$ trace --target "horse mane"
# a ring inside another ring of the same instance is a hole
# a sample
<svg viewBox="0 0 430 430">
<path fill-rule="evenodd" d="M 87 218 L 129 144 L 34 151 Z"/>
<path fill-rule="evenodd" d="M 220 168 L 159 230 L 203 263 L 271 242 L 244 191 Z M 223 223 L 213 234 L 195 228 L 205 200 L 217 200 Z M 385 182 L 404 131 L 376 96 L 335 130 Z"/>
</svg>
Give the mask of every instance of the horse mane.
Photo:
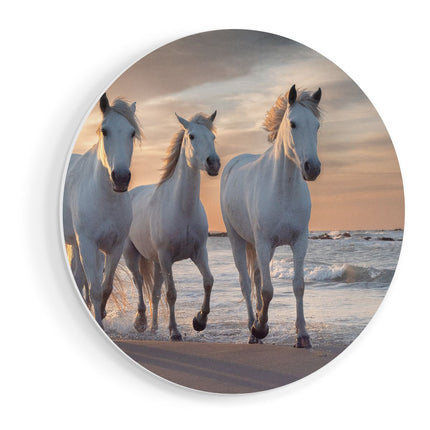
<svg viewBox="0 0 430 430">
<path fill-rule="evenodd" d="M 264 129 L 269 132 L 268 141 L 272 143 L 275 141 L 281 124 L 288 106 L 289 90 L 284 95 L 280 95 L 273 106 L 266 114 L 265 120 L 263 124 Z M 308 109 L 319 119 L 321 115 L 319 104 L 312 96 L 312 93 L 307 91 L 298 90 L 297 98 L 295 102 L 303 106 Z"/>
<path fill-rule="evenodd" d="M 116 98 L 113 103 L 110 107 L 113 111 L 123 116 L 130 124 L 135 130 L 135 138 L 140 142 L 142 141 L 143 135 L 140 122 L 131 108 L 130 104 L 126 100 L 122 98 Z M 101 125 L 97 131 L 99 133 L 101 129 Z"/>
<path fill-rule="evenodd" d="M 185 130 L 181 129 L 174 135 L 167 149 L 166 156 L 163 160 L 164 163 L 161 169 L 162 174 L 157 186 L 159 186 L 170 178 L 173 174 L 175 170 L 180 154 Z M 216 131 L 212 121 L 210 120 L 210 116 L 202 113 L 197 113 L 189 120 L 190 122 L 205 126 L 209 130 L 214 132 Z"/>
</svg>

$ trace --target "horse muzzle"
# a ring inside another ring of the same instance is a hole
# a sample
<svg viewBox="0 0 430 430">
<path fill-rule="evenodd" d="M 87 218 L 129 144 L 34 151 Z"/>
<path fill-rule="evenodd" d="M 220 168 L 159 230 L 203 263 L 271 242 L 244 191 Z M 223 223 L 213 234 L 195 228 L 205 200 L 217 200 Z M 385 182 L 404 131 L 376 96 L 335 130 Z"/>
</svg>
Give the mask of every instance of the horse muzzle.
<svg viewBox="0 0 430 430">
<path fill-rule="evenodd" d="M 206 170 L 209 176 L 217 176 L 219 172 L 220 166 L 221 166 L 219 157 L 217 156 L 211 156 L 207 158 L 206 163 Z"/>
<path fill-rule="evenodd" d="M 125 192 L 128 190 L 128 186 L 130 182 L 131 176 L 131 174 L 129 170 L 123 170 L 119 171 L 113 170 L 111 174 L 111 177 L 113 185 L 113 190 L 116 192 Z"/>
<path fill-rule="evenodd" d="M 311 162 L 307 161 L 303 164 L 302 173 L 303 179 L 306 181 L 312 181 L 316 180 L 319 175 L 321 171 L 321 164 L 319 161 L 315 162 Z"/>
</svg>

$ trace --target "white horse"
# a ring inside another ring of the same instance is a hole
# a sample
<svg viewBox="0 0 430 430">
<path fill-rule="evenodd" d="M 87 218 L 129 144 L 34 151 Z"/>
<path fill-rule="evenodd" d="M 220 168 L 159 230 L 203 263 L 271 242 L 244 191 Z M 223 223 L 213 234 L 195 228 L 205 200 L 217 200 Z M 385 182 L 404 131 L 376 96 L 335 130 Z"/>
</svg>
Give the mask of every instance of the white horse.
<svg viewBox="0 0 430 430">
<path fill-rule="evenodd" d="M 251 332 L 249 343 L 256 343 L 268 335 L 268 308 L 273 295 L 273 289 L 270 274 L 270 263 L 276 247 L 286 244 L 290 245 L 293 251 L 294 269 L 293 287 L 296 300 L 296 328 L 297 334 L 296 347 L 311 347 L 309 336 L 306 330 L 303 308 L 304 282 L 303 266 L 308 242 L 308 225 L 311 209 L 310 195 L 306 181 L 314 180 L 319 176 L 321 164 L 317 154 L 317 132 L 319 128 L 319 103 L 321 96 L 321 88 L 312 94 L 308 92 L 297 92 L 294 84 L 285 95 L 279 97 L 276 103 L 267 114 L 264 126 L 269 133 L 269 141 L 274 144 L 262 155 L 242 154 L 232 159 L 225 167 L 221 181 L 221 205 L 223 217 L 231 244 L 235 263 L 239 273 L 241 289 L 247 305 L 248 315 L 248 325 Z M 256 316 L 254 316 L 251 300 L 251 277 L 256 290 Z"/>
<path fill-rule="evenodd" d="M 146 311 L 142 290 L 143 285 L 151 298 L 152 308 L 152 330 L 156 332 L 158 325 L 158 308 L 161 286 L 164 280 L 166 287 L 166 295 L 169 308 L 169 322 L 170 340 L 181 341 L 182 337 L 177 327 L 174 308 L 177 295 L 172 273 L 173 262 L 191 258 L 203 276 L 204 298 L 201 310 L 193 320 L 193 328 L 199 332 L 205 328 L 209 312 L 210 296 L 213 283 L 213 277 L 209 269 L 206 245 L 208 234 L 208 226 L 206 214 L 200 199 L 200 170 L 205 170 L 210 176 L 217 176 L 220 166 L 220 159 L 215 151 L 213 122 L 216 115 L 216 111 L 210 116 L 197 114 L 189 121 L 177 116 L 183 128 L 174 137 L 169 147 L 161 179 L 158 184 L 137 187 L 130 191 L 132 201 L 133 219 L 129 235 L 124 248 L 124 259 L 133 276 L 133 281 L 139 295 L 138 309 L 134 325 L 137 331 L 143 332 L 147 328 Z"/>
<path fill-rule="evenodd" d="M 73 154 L 67 171 L 63 203 L 63 222 L 65 241 L 71 251 L 71 264 L 74 277 L 81 294 L 86 285 L 86 297 L 88 306 L 90 297 L 94 308 L 95 319 L 103 328 L 102 321 L 105 315 L 105 307 L 113 287 L 112 282 L 117 265 L 122 253 L 124 242 L 127 237 L 131 223 L 132 215 L 130 196 L 127 191 L 131 175 L 129 171 L 135 137 L 140 140 L 141 132 L 135 113 L 135 103 L 130 105 L 119 98 L 110 107 L 108 97 L 104 93 L 100 100 L 100 108 L 103 114 L 103 120 L 98 130 L 99 140 L 92 148 L 82 155 Z"/>
</svg>

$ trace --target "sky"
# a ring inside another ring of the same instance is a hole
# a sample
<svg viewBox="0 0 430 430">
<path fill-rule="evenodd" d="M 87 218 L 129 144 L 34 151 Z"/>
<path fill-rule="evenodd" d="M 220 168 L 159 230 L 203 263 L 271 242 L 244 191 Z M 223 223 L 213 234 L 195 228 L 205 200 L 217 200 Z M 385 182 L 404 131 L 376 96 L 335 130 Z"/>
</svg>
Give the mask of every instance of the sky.
<svg viewBox="0 0 430 430">
<path fill-rule="evenodd" d="M 266 114 L 277 98 L 295 84 L 297 88 L 314 91 L 321 87 L 322 97 L 320 104 L 322 111 L 321 127 L 318 136 L 318 153 L 322 166 L 321 174 L 315 182 L 309 183 L 312 201 L 310 230 L 355 230 L 404 228 L 404 206 L 402 180 L 396 154 L 385 126 L 371 103 L 359 87 L 339 68 L 327 59 L 311 49 L 291 40 L 267 33 L 242 30 L 222 30 L 193 35 L 168 44 L 145 56 L 122 74 L 107 90 L 109 101 L 121 97 L 137 104 L 137 115 L 141 123 L 144 136 L 141 146 L 135 146 L 131 168 L 132 176 L 131 187 L 158 182 L 162 161 L 171 138 L 180 127 L 174 112 L 187 119 L 198 112 L 211 113 L 217 109 L 215 124 L 217 129 L 216 148 L 224 167 L 232 157 L 242 153 L 262 153 L 268 148 L 267 133 L 262 126 Z M 201 173 L 201 198 L 207 213 L 210 231 L 225 231 L 219 203 L 219 190 L 222 167 L 219 176 L 210 178 L 205 172 Z M 83 153 L 97 142 L 96 130 L 103 119 L 97 103 L 90 113 L 79 134 L 73 152 Z"/>
</svg>

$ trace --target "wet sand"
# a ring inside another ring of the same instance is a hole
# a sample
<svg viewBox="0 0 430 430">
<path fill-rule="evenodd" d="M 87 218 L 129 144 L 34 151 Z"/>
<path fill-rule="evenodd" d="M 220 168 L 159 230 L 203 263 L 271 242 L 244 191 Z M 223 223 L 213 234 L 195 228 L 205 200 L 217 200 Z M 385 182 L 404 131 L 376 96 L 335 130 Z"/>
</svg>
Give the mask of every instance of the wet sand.
<svg viewBox="0 0 430 430">
<path fill-rule="evenodd" d="M 199 390 L 220 393 L 247 393 L 267 390 L 288 384 L 304 377 L 319 369 L 338 355 L 343 349 L 337 348 L 329 350 L 307 349 L 297 349 L 291 346 L 263 344 L 250 345 L 246 344 L 205 343 L 195 342 L 171 342 L 155 341 L 119 340 L 114 342 L 134 360 L 150 371 L 168 380 L 184 386 Z"/>
</svg>

